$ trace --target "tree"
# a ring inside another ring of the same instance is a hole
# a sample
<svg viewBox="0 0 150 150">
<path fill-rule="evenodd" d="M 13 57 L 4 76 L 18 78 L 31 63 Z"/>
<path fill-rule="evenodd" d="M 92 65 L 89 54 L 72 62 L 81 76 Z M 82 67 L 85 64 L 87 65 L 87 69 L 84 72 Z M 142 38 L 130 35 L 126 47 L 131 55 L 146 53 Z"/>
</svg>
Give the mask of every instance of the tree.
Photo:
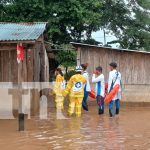
<svg viewBox="0 0 150 150">
<path fill-rule="evenodd" d="M 54 59 L 52 63 L 56 65 L 53 69 L 52 73 L 54 72 L 55 68 L 59 65 L 63 65 L 66 69 L 70 66 L 74 65 L 76 61 L 76 57 L 75 53 L 69 50 L 67 51 L 63 51 L 62 44 L 67 44 L 71 41 L 75 41 L 79 42 L 82 41 L 85 37 L 85 40 L 91 38 L 91 34 L 93 31 L 97 31 L 99 28 L 99 24 L 101 15 L 100 12 L 101 0 L 90 0 L 86 1 L 80 0 L 44 0 L 12 0 L 8 1 L 1 1 L 1 5 L 0 5 L 2 9 L 0 11 L 1 16 L 0 21 L 19 22 L 26 22 L 41 21 L 48 22 L 48 27 L 47 31 L 48 35 L 46 40 L 54 44 L 53 49 L 62 49 L 61 51 L 55 52 L 55 54 L 56 62 Z"/>
<path fill-rule="evenodd" d="M 148 0 L 130 0 L 128 4 L 127 1 L 123 0 L 106 0 L 103 2 L 102 11 L 102 23 L 101 27 L 106 29 L 114 33 L 118 40 L 110 42 L 109 43 L 109 44 L 114 43 L 120 43 L 120 47 L 122 48 L 135 49 L 140 49 L 149 50 L 150 44 L 150 31 L 150 15 L 147 10 L 150 9 Z"/>
<path fill-rule="evenodd" d="M 149 49 L 149 42 L 150 20 L 150 16 L 149 12 L 150 6 L 149 0 L 90 0 L 86 1 L 80 0 L 50 0 L 52 1 L 46 0 L 1 0 L 0 5 L 0 21 L 8 21 L 13 22 L 24 21 L 28 22 L 37 21 L 48 21 L 48 40 L 55 44 L 66 44 L 72 41 L 80 42 L 84 42 L 99 44 L 91 39 L 91 33 L 100 29 L 104 28 L 115 34 L 122 48 L 141 49 Z"/>
<path fill-rule="evenodd" d="M 52 31 L 50 35 L 54 35 L 52 39 L 57 43 L 62 40 L 62 39 L 66 39 L 66 42 L 70 41 L 81 41 L 85 34 L 89 39 L 91 36 L 92 31 L 97 31 L 99 27 L 99 25 L 101 14 L 99 13 L 101 4 L 101 1 L 99 0 L 90 0 L 86 1 L 80 0 L 64 0 L 62 1 L 55 1 L 52 3 L 51 3 L 53 14 L 55 14 L 55 18 L 53 20 L 53 17 L 50 17 L 49 20 L 50 26 L 52 23 L 52 25 L 56 23 L 59 27 L 57 27 L 58 31 L 57 33 Z M 58 21 L 59 23 L 58 25 L 57 23 Z"/>
<path fill-rule="evenodd" d="M 100 29 L 105 29 L 115 34 L 118 39 L 117 41 L 111 41 L 114 42 L 119 42 L 121 48 L 139 49 L 143 49 L 147 50 L 150 46 L 149 40 L 150 22 L 150 18 L 149 11 L 150 7 L 149 0 L 90 0 L 86 1 L 80 0 L 34 0 L 1 0 L 0 5 L 0 21 L 18 22 L 21 21 L 29 22 L 36 21 L 44 21 L 48 22 L 48 36 L 47 40 L 53 43 L 61 46 L 61 44 L 67 44 L 71 41 L 87 43 L 99 44 L 91 38 L 91 33 Z"/>
<path fill-rule="evenodd" d="M 150 10 L 150 5 L 148 1 L 149 0 L 136 0 L 131 3 L 132 9 L 134 15 L 133 24 L 130 24 L 129 28 L 126 30 L 129 31 L 125 34 L 128 34 L 129 39 L 131 39 L 131 41 L 129 43 L 129 47 L 133 48 L 146 50 L 150 50 L 150 12 L 147 10 Z"/>
<path fill-rule="evenodd" d="M 13 0 L 8 3 L 4 3 L 4 1 L 1 2 L 3 6 L 3 12 L 4 12 L 1 16 L 0 21 L 5 21 L 16 22 L 23 21 L 27 22 L 38 21 L 48 21 L 48 30 L 49 38 L 53 43 L 58 44 L 67 43 L 74 40 L 75 41 L 81 41 L 82 38 L 86 36 L 86 37 L 90 38 L 93 31 L 97 31 L 99 28 L 99 24 L 101 15 L 100 12 L 101 0 L 90 0 L 86 1 L 80 0 L 50 0 L 52 1 L 46 0 Z"/>
<path fill-rule="evenodd" d="M 150 1 L 148 0 L 136 0 L 135 2 L 134 0 L 134 4 L 136 1 L 138 4 L 138 5 L 147 10 L 150 10 Z"/>
<path fill-rule="evenodd" d="M 61 45 L 61 47 L 62 48 L 57 50 L 59 51 L 56 51 L 56 59 L 59 64 L 65 67 L 66 75 L 68 74 L 68 68 L 70 67 L 74 67 L 76 64 L 76 58 L 77 54 L 75 50 L 72 45 Z M 58 47 L 59 48 L 60 48 L 60 46 Z"/>
</svg>

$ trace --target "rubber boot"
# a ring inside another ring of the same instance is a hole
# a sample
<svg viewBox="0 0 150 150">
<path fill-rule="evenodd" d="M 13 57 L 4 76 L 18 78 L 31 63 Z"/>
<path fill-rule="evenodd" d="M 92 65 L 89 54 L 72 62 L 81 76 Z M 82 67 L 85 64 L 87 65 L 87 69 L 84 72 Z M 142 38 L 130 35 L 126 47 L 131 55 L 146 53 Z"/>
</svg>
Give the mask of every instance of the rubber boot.
<svg viewBox="0 0 150 150">
<path fill-rule="evenodd" d="M 116 109 L 116 115 L 120 114 L 119 113 L 119 109 L 117 107 Z"/>
<path fill-rule="evenodd" d="M 109 109 L 109 113 L 110 117 L 113 117 L 113 114 L 111 109 Z"/>
</svg>

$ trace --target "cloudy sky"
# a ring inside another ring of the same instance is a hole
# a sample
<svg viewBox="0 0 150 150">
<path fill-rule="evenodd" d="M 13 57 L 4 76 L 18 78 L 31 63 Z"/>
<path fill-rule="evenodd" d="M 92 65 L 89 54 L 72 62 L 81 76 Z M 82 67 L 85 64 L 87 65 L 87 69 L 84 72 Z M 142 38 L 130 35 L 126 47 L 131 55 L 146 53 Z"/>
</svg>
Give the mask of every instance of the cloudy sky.
<svg viewBox="0 0 150 150">
<path fill-rule="evenodd" d="M 96 41 L 104 43 L 104 34 L 102 30 L 95 32 L 92 33 L 92 39 L 93 37 Z M 114 35 L 110 34 L 106 34 L 106 42 L 109 42 L 117 39 L 116 38 Z M 113 44 L 111 46 L 114 48 L 116 48 L 120 45 L 116 44 Z"/>
</svg>

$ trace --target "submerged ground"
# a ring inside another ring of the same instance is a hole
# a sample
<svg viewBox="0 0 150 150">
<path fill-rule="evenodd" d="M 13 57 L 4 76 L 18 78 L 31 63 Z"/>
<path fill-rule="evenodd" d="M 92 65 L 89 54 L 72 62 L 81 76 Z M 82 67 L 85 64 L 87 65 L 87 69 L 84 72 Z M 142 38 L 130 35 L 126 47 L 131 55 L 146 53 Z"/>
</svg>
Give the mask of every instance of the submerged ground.
<svg viewBox="0 0 150 150">
<path fill-rule="evenodd" d="M 109 118 L 107 109 L 105 115 L 101 116 L 97 115 L 97 106 L 90 106 L 90 112 L 84 112 L 81 118 L 77 118 L 73 117 L 69 119 L 58 120 L 56 117 L 55 109 L 53 108 L 50 109 L 49 118 L 48 120 L 39 120 L 37 117 L 30 120 L 26 120 L 26 132 L 17 132 L 18 127 L 17 120 L 0 120 L 0 149 L 5 150 L 53 150 L 57 149 L 64 150 L 122 150 L 150 150 L 150 108 L 146 107 L 122 107 L 119 117 Z"/>
</svg>

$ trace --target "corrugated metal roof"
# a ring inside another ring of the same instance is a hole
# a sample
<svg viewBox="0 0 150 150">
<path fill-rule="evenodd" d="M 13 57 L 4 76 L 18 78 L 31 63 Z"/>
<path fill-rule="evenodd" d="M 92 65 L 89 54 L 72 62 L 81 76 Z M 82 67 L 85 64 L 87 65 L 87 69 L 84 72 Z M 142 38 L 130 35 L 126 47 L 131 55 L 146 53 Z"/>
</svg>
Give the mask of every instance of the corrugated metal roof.
<svg viewBox="0 0 150 150">
<path fill-rule="evenodd" d="M 116 48 L 106 47 L 95 45 L 86 44 L 82 43 L 70 42 L 72 45 L 83 46 L 94 47 L 99 48 L 108 49 L 120 51 L 133 52 L 139 53 L 143 53 L 150 54 L 150 51 L 137 50 L 123 49 Z"/>
<path fill-rule="evenodd" d="M 28 40 L 32 41 L 37 40 L 44 31 L 46 27 L 47 22 L 42 22 L 26 23 L 9 23 L 1 22 L 0 25 L 0 41 L 30 41 Z"/>
</svg>

